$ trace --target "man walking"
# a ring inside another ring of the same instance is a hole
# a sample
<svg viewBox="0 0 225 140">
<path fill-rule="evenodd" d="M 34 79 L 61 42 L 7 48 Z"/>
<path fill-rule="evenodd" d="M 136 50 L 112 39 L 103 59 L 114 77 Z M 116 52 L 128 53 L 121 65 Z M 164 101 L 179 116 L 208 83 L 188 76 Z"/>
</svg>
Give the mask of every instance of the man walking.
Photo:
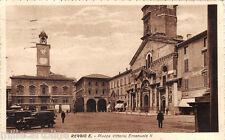
<svg viewBox="0 0 225 140">
<path fill-rule="evenodd" d="M 65 116 L 66 116 L 64 111 L 62 111 L 61 115 L 62 123 L 64 123 Z"/>
<path fill-rule="evenodd" d="M 157 116 L 158 124 L 159 129 L 160 128 L 162 128 L 164 117 L 163 112 L 162 114 L 160 110 Z"/>
</svg>

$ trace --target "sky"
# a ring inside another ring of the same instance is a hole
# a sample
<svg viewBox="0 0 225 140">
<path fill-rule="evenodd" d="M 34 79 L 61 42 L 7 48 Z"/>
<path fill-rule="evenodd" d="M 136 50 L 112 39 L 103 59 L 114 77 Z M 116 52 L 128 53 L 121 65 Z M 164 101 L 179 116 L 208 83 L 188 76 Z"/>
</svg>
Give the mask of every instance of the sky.
<svg viewBox="0 0 225 140">
<path fill-rule="evenodd" d="M 7 73 L 7 85 L 10 85 L 10 81 L 9 77 L 13 75 L 36 75 L 36 48 L 32 48 L 39 40 L 38 36 L 43 29 L 48 34 L 48 42 L 51 46 L 50 53 L 50 59 L 51 71 L 57 74 L 61 74 L 72 78 L 76 78 L 77 80 L 83 76 L 95 73 L 103 74 L 109 76 L 113 76 L 130 68 L 129 63 L 141 43 L 141 38 L 143 34 L 143 23 L 141 19 L 143 15 L 141 9 L 144 5 L 124 6 L 102 6 L 97 5 L 87 6 L 40 6 L 6 6 L 6 51 Z M 183 36 L 186 40 L 186 34 L 192 34 L 193 36 L 207 29 L 207 6 L 185 6 L 179 5 L 177 8 L 177 34 Z M 33 19 L 38 20 L 32 22 Z"/>
</svg>

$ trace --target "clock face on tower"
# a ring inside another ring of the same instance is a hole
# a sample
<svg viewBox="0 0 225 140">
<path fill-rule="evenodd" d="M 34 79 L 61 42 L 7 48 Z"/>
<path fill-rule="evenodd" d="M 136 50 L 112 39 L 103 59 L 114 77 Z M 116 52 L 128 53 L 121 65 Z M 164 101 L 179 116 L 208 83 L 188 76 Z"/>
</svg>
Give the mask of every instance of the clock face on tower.
<svg viewBox="0 0 225 140">
<path fill-rule="evenodd" d="M 48 63 L 48 59 L 46 58 L 40 58 L 39 61 L 40 64 L 45 65 Z"/>
</svg>

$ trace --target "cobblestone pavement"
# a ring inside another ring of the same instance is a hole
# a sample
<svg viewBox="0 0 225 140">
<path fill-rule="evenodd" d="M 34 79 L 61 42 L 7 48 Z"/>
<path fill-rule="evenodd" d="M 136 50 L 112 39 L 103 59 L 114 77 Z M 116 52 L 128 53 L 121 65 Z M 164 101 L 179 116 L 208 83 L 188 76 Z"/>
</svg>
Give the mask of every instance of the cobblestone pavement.
<svg viewBox="0 0 225 140">
<path fill-rule="evenodd" d="M 178 116 L 166 115 L 163 124 L 163 128 L 158 128 L 157 124 L 156 115 L 132 114 L 119 113 L 103 112 L 99 112 L 97 113 L 75 113 L 77 114 L 72 113 L 66 114 L 65 122 L 64 125 L 61 121 L 60 114 L 57 114 L 56 123 L 53 128 L 43 128 L 37 127 L 30 130 L 21 130 L 24 132 L 49 132 L 53 131 L 60 132 L 83 133 L 134 133 L 165 132 L 194 132 L 194 116 L 188 115 L 180 115 Z M 7 129 L 8 132 L 13 131 L 12 129 Z"/>
</svg>

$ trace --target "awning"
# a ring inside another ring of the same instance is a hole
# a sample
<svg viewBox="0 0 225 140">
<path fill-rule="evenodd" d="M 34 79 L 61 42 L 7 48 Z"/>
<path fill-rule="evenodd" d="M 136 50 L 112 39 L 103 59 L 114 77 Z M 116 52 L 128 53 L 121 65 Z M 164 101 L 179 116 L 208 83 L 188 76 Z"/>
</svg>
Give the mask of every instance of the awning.
<svg viewBox="0 0 225 140">
<path fill-rule="evenodd" d="M 192 107 L 187 103 L 191 103 L 195 102 L 195 98 L 188 98 L 186 99 L 182 99 L 178 106 L 181 107 Z"/>
<path fill-rule="evenodd" d="M 61 108 L 62 106 L 62 111 L 66 111 L 64 112 L 69 111 L 70 111 L 70 105 L 62 105 Z"/>
<path fill-rule="evenodd" d="M 117 104 L 116 104 L 115 108 L 118 109 L 119 108 L 123 108 L 124 106 L 124 104 L 123 103 L 119 103 Z"/>
</svg>

